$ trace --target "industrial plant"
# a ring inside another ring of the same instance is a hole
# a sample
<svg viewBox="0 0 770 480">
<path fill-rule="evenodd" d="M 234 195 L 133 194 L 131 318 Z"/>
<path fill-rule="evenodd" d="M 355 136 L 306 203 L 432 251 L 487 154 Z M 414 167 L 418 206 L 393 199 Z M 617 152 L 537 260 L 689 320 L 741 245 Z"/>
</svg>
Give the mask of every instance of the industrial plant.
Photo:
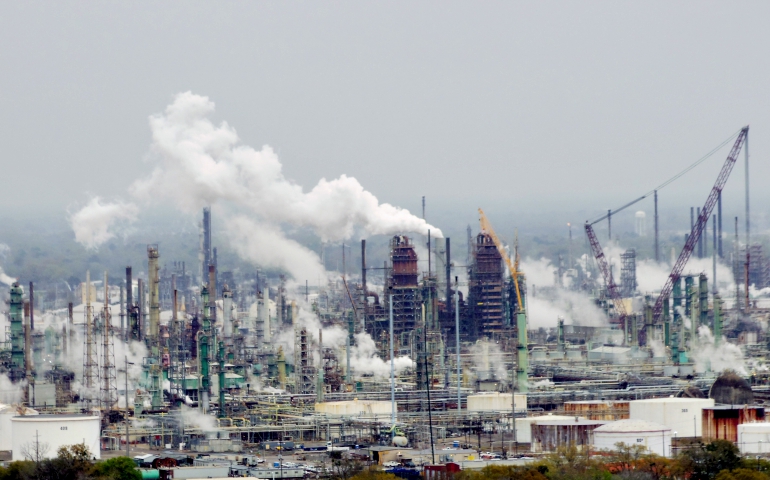
<svg viewBox="0 0 770 480">
<path fill-rule="evenodd" d="M 770 265 L 759 244 L 752 244 L 748 220 L 741 240 L 736 217 L 734 240 L 722 232 L 722 191 L 748 137 L 748 127 L 742 128 L 704 205 L 692 210 L 688 231 L 665 282 L 654 291 L 639 291 L 636 250 L 605 253 L 612 240 L 612 218 L 649 194 L 583 225 L 590 253 L 580 257 L 569 226 L 568 257 L 554 261 L 552 285 L 530 285 L 517 239 L 506 245 L 481 208 L 477 227 L 468 227 L 464 253 L 439 233 L 402 231 L 388 237 L 384 264 L 368 264 L 372 247 L 361 239 L 357 265 L 352 265 L 349 245 L 342 244 L 342 271 L 311 283 L 271 270 L 220 267 L 212 232 L 212 208 L 201 211 L 198 263 L 190 266 L 156 244 L 146 245 L 146 264 L 126 266 L 124 273 L 84 272 L 85 280 L 54 302 L 36 301 L 35 284 L 12 283 L 7 290 L 7 324 L 0 357 L 7 403 L 0 408 L 1 450 L 8 452 L 7 460 L 25 460 L 45 442 L 44 456 L 54 456 L 59 447 L 83 442 L 96 458 L 128 454 L 142 470 L 169 478 L 227 477 L 286 478 L 330 475 L 330 460 L 342 458 L 399 469 L 476 468 L 497 463 L 518 464 L 567 446 L 596 451 L 611 450 L 621 443 L 637 445 L 651 453 L 670 458 L 689 441 L 729 440 L 745 454 L 766 454 L 770 448 L 764 405 L 770 397 L 766 336 L 769 308 L 759 291 L 770 284 Z M 588 308 L 600 321 L 586 321 L 586 309 L 568 308 L 547 327 L 531 324 L 541 302 L 556 305 L 563 296 Z M 658 190 L 654 190 L 654 234 L 648 236 L 644 211 L 634 215 L 636 237 L 653 244 L 655 265 L 665 265 L 659 243 Z M 718 289 L 717 265 L 731 264 L 730 292 Z M 691 270 L 687 261 L 694 256 L 713 263 L 710 271 Z M 606 222 L 608 238 L 601 240 L 594 228 Z"/>
</svg>

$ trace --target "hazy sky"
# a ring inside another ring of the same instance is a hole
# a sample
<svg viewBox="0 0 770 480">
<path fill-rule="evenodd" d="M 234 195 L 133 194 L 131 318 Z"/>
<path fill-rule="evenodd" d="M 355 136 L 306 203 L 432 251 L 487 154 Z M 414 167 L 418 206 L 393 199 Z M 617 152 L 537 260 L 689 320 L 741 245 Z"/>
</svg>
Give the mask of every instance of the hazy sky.
<svg viewBox="0 0 770 480">
<path fill-rule="evenodd" d="M 744 125 L 751 124 L 750 142 L 756 213 L 764 209 L 770 137 L 770 65 L 768 61 L 770 2 L 300 2 L 88 2 L 1 2 L 0 7 L 0 122 L 3 174 L 0 210 L 24 203 L 33 208 L 65 210 L 85 203 L 91 193 L 110 198 L 125 196 L 126 186 L 150 169 L 143 160 L 150 144 L 148 116 L 163 110 L 176 93 L 188 90 L 210 97 L 217 105 L 216 119 L 232 124 L 244 143 L 257 147 L 268 143 L 279 153 L 287 176 L 309 189 L 320 179 L 352 175 L 382 200 L 419 210 L 419 197 L 425 194 L 436 211 L 462 206 L 465 217 L 478 206 L 505 211 L 602 211 L 647 191 L 713 148 Z M 728 149 L 661 195 L 668 205 L 702 205 Z M 731 205 L 740 206 L 742 164 L 728 186 Z"/>
</svg>

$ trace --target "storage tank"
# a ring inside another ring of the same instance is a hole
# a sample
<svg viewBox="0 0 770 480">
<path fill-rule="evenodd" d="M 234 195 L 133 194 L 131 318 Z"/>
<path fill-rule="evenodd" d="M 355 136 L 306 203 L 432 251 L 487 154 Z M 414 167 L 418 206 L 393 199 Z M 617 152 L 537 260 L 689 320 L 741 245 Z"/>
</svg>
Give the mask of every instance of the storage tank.
<svg viewBox="0 0 770 480">
<path fill-rule="evenodd" d="M 71 414 L 63 414 L 59 415 L 46 415 L 16 416 L 11 418 L 12 430 L 12 460 L 24 460 L 23 450 L 33 449 L 37 437 L 41 444 L 47 444 L 47 449 L 43 455 L 46 458 L 55 458 L 60 447 L 76 444 L 85 443 L 94 458 L 100 459 L 100 420 L 98 416 Z"/>
<path fill-rule="evenodd" d="M 728 440 L 734 443 L 738 442 L 738 425 L 765 421 L 765 408 L 758 406 L 747 406 L 715 405 L 717 406 L 702 409 L 703 438 L 704 442 L 708 442 L 719 439 L 723 439 Z"/>
<path fill-rule="evenodd" d="M 510 412 L 512 407 L 511 393 L 503 393 L 493 392 L 488 393 L 469 395 L 467 398 L 467 410 L 470 412 Z M 526 395 L 522 394 L 515 394 L 515 411 L 519 412 L 523 412 L 527 410 Z"/>
<path fill-rule="evenodd" d="M 520 444 L 531 444 L 531 425 L 539 421 L 547 421 L 551 420 L 560 421 L 574 421 L 575 416 L 567 416 L 549 414 L 537 416 L 520 418 L 515 418 L 516 432 L 516 441 Z M 579 420 L 585 420 L 585 417 L 578 417 Z M 511 420 L 507 419 L 505 420 L 508 422 Z"/>
<path fill-rule="evenodd" d="M 560 447 L 565 447 L 571 445 L 575 446 L 581 450 L 592 445 L 592 433 L 594 429 L 608 422 L 603 421 L 581 420 L 577 417 L 570 420 L 542 420 L 533 423 L 531 427 L 531 451 L 536 453 L 543 452 L 554 452 Z"/>
<path fill-rule="evenodd" d="M 737 431 L 738 435 L 737 445 L 740 450 L 741 454 L 765 454 L 770 453 L 770 423 L 761 422 L 763 423 L 750 423 L 738 425 Z"/>
<path fill-rule="evenodd" d="M 0 404 L 0 451 L 12 451 L 12 428 L 11 419 L 16 416 L 21 415 L 38 415 L 38 411 L 25 407 L 16 407 L 4 404 Z"/>
<path fill-rule="evenodd" d="M 670 428 L 674 437 L 702 437 L 702 408 L 714 407 L 714 399 L 708 399 L 669 397 L 629 401 L 629 418 L 662 424 Z"/>
<path fill-rule="evenodd" d="M 582 416 L 592 420 L 606 420 L 610 421 L 628 419 L 629 417 L 629 401 L 616 401 L 590 400 L 588 401 L 570 401 L 564 403 L 564 410 L 569 414 Z"/>
<path fill-rule="evenodd" d="M 593 445 L 595 449 L 613 451 L 617 449 L 616 444 L 621 443 L 631 446 L 638 445 L 644 446 L 647 452 L 666 457 L 671 456 L 671 446 L 672 430 L 667 426 L 642 420 L 625 419 L 608 423 L 593 430 Z"/>
<path fill-rule="evenodd" d="M 383 401 L 361 400 L 356 399 L 349 401 L 325 402 L 315 404 L 315 412 L 329 416 L 362 416 L 385 415 L 390 415 L 392 409 L 390 401 Z"/>
</svg>

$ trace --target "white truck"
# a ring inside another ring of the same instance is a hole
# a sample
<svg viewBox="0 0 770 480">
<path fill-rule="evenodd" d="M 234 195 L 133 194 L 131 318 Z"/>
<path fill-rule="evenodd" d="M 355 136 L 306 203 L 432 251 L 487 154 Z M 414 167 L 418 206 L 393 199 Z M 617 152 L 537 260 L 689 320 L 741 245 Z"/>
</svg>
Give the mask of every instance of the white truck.
<svg viewBox="0 0 770 480">
<path fill-rule="evenodd" d="M 351 447 L 347 446 L 334 446 L 331 441 L 326 441 L 327 451 L 336 451 L 340 452 L 345 451 L 349 451 Z"/>
</svg>

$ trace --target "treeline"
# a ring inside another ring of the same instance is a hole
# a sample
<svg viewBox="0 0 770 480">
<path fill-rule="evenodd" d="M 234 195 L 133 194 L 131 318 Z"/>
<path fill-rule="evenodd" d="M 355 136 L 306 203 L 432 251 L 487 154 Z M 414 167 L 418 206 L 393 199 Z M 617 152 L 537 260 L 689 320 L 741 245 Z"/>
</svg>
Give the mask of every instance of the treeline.
<svg viewBox="0 0 770 480">
<path fill-rule="evenodd" d="M 7 467 L 0 467 L 0 480 L 141 480 L 142 476 L 132 459 L 125 457 L 118 457 L 102 461 L 94 461 L 88 447 L 83 444 L 60 447 L 55 458 L 41 458 L 45 453 L 39 446 L 31 445 L 25 455 L 29 460 L 11 462 Z"/>
<path fill-rule="evenodd" d="M 575 447 L 562 449 L 526 466 L 489 466 L 479 470 L 464 470 L 454 475 L 451 480 L 770 480 L 770 461 L 759 458 L 741 457 L 737 448 L 731 441 L 718 440 L 711 443 L 691 445 L 673 458 L 665 458 L 645 452 L 644 447 L 619 444 L 616 452 L 596 453 L 581 452 Z M 380 471 L 368 470 L 346 477 L 340 476 L 336 478 L 348 480 L 398 480 L 395 475 Z"/>
</svg>

